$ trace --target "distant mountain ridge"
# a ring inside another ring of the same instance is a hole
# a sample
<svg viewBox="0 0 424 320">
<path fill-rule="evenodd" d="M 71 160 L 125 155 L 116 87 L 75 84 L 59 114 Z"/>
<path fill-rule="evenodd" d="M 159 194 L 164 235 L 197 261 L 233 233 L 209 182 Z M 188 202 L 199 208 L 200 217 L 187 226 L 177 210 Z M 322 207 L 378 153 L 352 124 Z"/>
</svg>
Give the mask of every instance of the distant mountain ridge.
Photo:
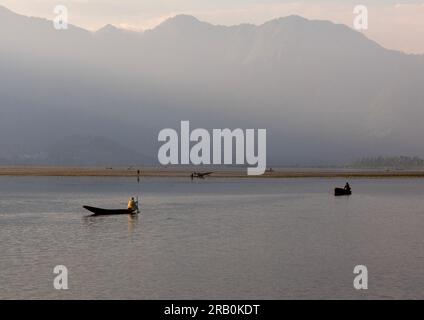
<svg viewBox="0 0 424 320">
<path fill-rule="evenodd" d="M 424 98 L 424 56 L 408 55 L 386 49 L 346 26 L 324 21 L 312 21 L 296 16 L 275 19 L 260 25 L 216 26 L 186 15 L 180 15 L 169 19 L 153 29 L 143 32 L 129 32 L 109 25 L 94 33 L 74 26 L 64 32 L 55 30 L 50 20 L 24 17 L 0 7 L 0 84 L 0 108 L 3 115 L 0 119 L 0 158 L 29 154 L 37 154 L 64 139 L 75 135 L 96 136 L 115 141 L 126 148 L 139 150 L 154 160 L 158 149 L 157 134 L 163 128 L 178 128 L 180 121 L 189 119 L 193 127 L 214 128 L 264 128 L 268 130 L 268 163 L 305 165 L 346 163 L 364 155 L 393 154 L 411 154 L 424 155 L 424 149 L 420 137 L 424 135 L 422 102 Z"/>
<path fill-rule="evenodd" d="M 17 155 L 6 158 L 0 158 L 0 164 L 19 165 L 41 165 L 64 166 L 104 166 L 150 165 L 155 164 L 155 159 L 151 157 L 143 155 L 142 153 L 123 146 L 113 140 L 101 137 L 91 136 L 79 136 L 77 135 L 64 138 L 43 150 L 34 153 Z"/>
<path fill-rule="evenodd" d="M 403 169 L 424 169 L 424 159 L 417 157 L 402 156 L 394 157 L 384 157 L 380 156 L 378 157 L 369 157 L 360 159 L 354 162 L 351 166 L 355 168 L 382 168 Z"/>
</svg>

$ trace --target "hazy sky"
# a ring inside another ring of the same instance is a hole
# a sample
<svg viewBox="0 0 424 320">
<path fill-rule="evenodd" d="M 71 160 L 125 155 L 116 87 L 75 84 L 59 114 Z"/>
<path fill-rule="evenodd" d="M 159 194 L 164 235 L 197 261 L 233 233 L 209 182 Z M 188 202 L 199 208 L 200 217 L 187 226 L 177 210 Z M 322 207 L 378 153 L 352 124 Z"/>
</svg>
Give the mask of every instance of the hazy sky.
<svg viewBox="0 0 424 320">
<path fill-rule="evenodd" d="M 59 3 L 68 6 L 70 23 L 92 30 L 96 30 L 106 24 L 111 24 L 124 28 L 136 30 L 142 30 L 152 28 L 164 20 L 179 13 L 191 14 L 202 20 L 217 24 L 231 25 L 246 22 L 259 24 L 276 17 L 298 14 L 311 19 L 324 19 L 353 26 L 353 7 L 358 4 L 368 5 L 369 11 L 369 29 L 366 34 L 387 48 L 413 53 L 424 53 L 424 0 L 338 0 L 202 0 L 0 0 L 0 4 L 21 14 L 44 17 L 50 19 L 54 18 L 53 7 Z"/>
</svg>

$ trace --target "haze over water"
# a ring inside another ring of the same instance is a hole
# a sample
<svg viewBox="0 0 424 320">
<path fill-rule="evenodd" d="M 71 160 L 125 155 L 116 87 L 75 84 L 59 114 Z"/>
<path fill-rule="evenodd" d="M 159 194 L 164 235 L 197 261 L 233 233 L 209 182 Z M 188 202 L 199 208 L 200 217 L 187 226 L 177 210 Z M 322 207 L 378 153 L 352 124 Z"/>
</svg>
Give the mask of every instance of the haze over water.
<svg viewBox="0 0 424 320">
<path fill-rule="evenodd" d="M 423 298 L 424 273 L 424 179 L 356 179 L 350 181 L 354 194 L 350 197 L 335 198 L 332 194 L 334 186 L 343 186 L 346 181 L 335 179 L 254 179 L 248 180 L 214 179 L 192 182 L 188 179 L 155 178 L 145 179 L 138 185 L 134 179 L 118 178 L 72 178 L 0 177 L 0 298 L 61 299 L 262 299 L 320 298 L 329 299 Z M 141 215 L 133 218 L 127 216 L 89 217 L 81 205 L 90 205 L 108 208 L 125 207 L 128 196 L 141 194 Z M 69 270 L 69 291 L 58 291 L 53 288 L 53 267 L 64 264 Z M 367 265 L 369 274 L 369 288 L 366 292 L 353 289 L 353 270 L 356 265 Z"/>
</svg>

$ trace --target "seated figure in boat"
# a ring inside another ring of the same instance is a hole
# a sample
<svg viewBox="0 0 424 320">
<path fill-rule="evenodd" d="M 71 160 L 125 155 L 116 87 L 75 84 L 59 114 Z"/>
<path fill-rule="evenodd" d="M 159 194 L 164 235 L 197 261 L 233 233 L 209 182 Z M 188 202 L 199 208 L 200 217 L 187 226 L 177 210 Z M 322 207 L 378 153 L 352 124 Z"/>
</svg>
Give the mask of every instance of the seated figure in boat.
<svg viewBox="0 0 424 320">
<path fill-rule="evenodd" d="M 347 182 L 344 188 L 346 191 L 351 192 L 351 188 L 348 182 Z"/>
<path fill-rule="evenodd" d="M 134 198 L 135 197 L 131 197 L 128 203 L 128 210 L 135 211 L 138 209 L 138 205 Z"/>
</svg>

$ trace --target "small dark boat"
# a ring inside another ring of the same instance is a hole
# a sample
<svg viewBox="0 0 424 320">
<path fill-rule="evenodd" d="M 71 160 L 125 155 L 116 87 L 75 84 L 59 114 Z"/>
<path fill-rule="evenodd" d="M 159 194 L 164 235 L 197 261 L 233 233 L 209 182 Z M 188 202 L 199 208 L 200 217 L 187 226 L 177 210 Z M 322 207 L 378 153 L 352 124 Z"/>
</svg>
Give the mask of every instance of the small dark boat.
<svg viewBox="0 0 424 320">
<path fill-rule="evenodd" d="M 191 175 L 191 179 L 193 180 L 194 178 L 205 179 L 205 177 L 210 175 L 214 173 L 212 172 L 207 172 L 203 173 L 197 172 L 193 172 Z"/>
<path fill-rule="evenodd" d="M 335 188 L 334 195 L 337 196 L 347 196 L 352 194 L 351 190 L 347 190 L 343 188 Z"/>
<path fill-rule="evenodd" d="M 138 212 L 128 209 L 105 209 L 88 206 L 83 206 L 85 209 L 93 213 L 93 216 L 106 215 L 124 215 L 135 214 Z"/>
</svg>

